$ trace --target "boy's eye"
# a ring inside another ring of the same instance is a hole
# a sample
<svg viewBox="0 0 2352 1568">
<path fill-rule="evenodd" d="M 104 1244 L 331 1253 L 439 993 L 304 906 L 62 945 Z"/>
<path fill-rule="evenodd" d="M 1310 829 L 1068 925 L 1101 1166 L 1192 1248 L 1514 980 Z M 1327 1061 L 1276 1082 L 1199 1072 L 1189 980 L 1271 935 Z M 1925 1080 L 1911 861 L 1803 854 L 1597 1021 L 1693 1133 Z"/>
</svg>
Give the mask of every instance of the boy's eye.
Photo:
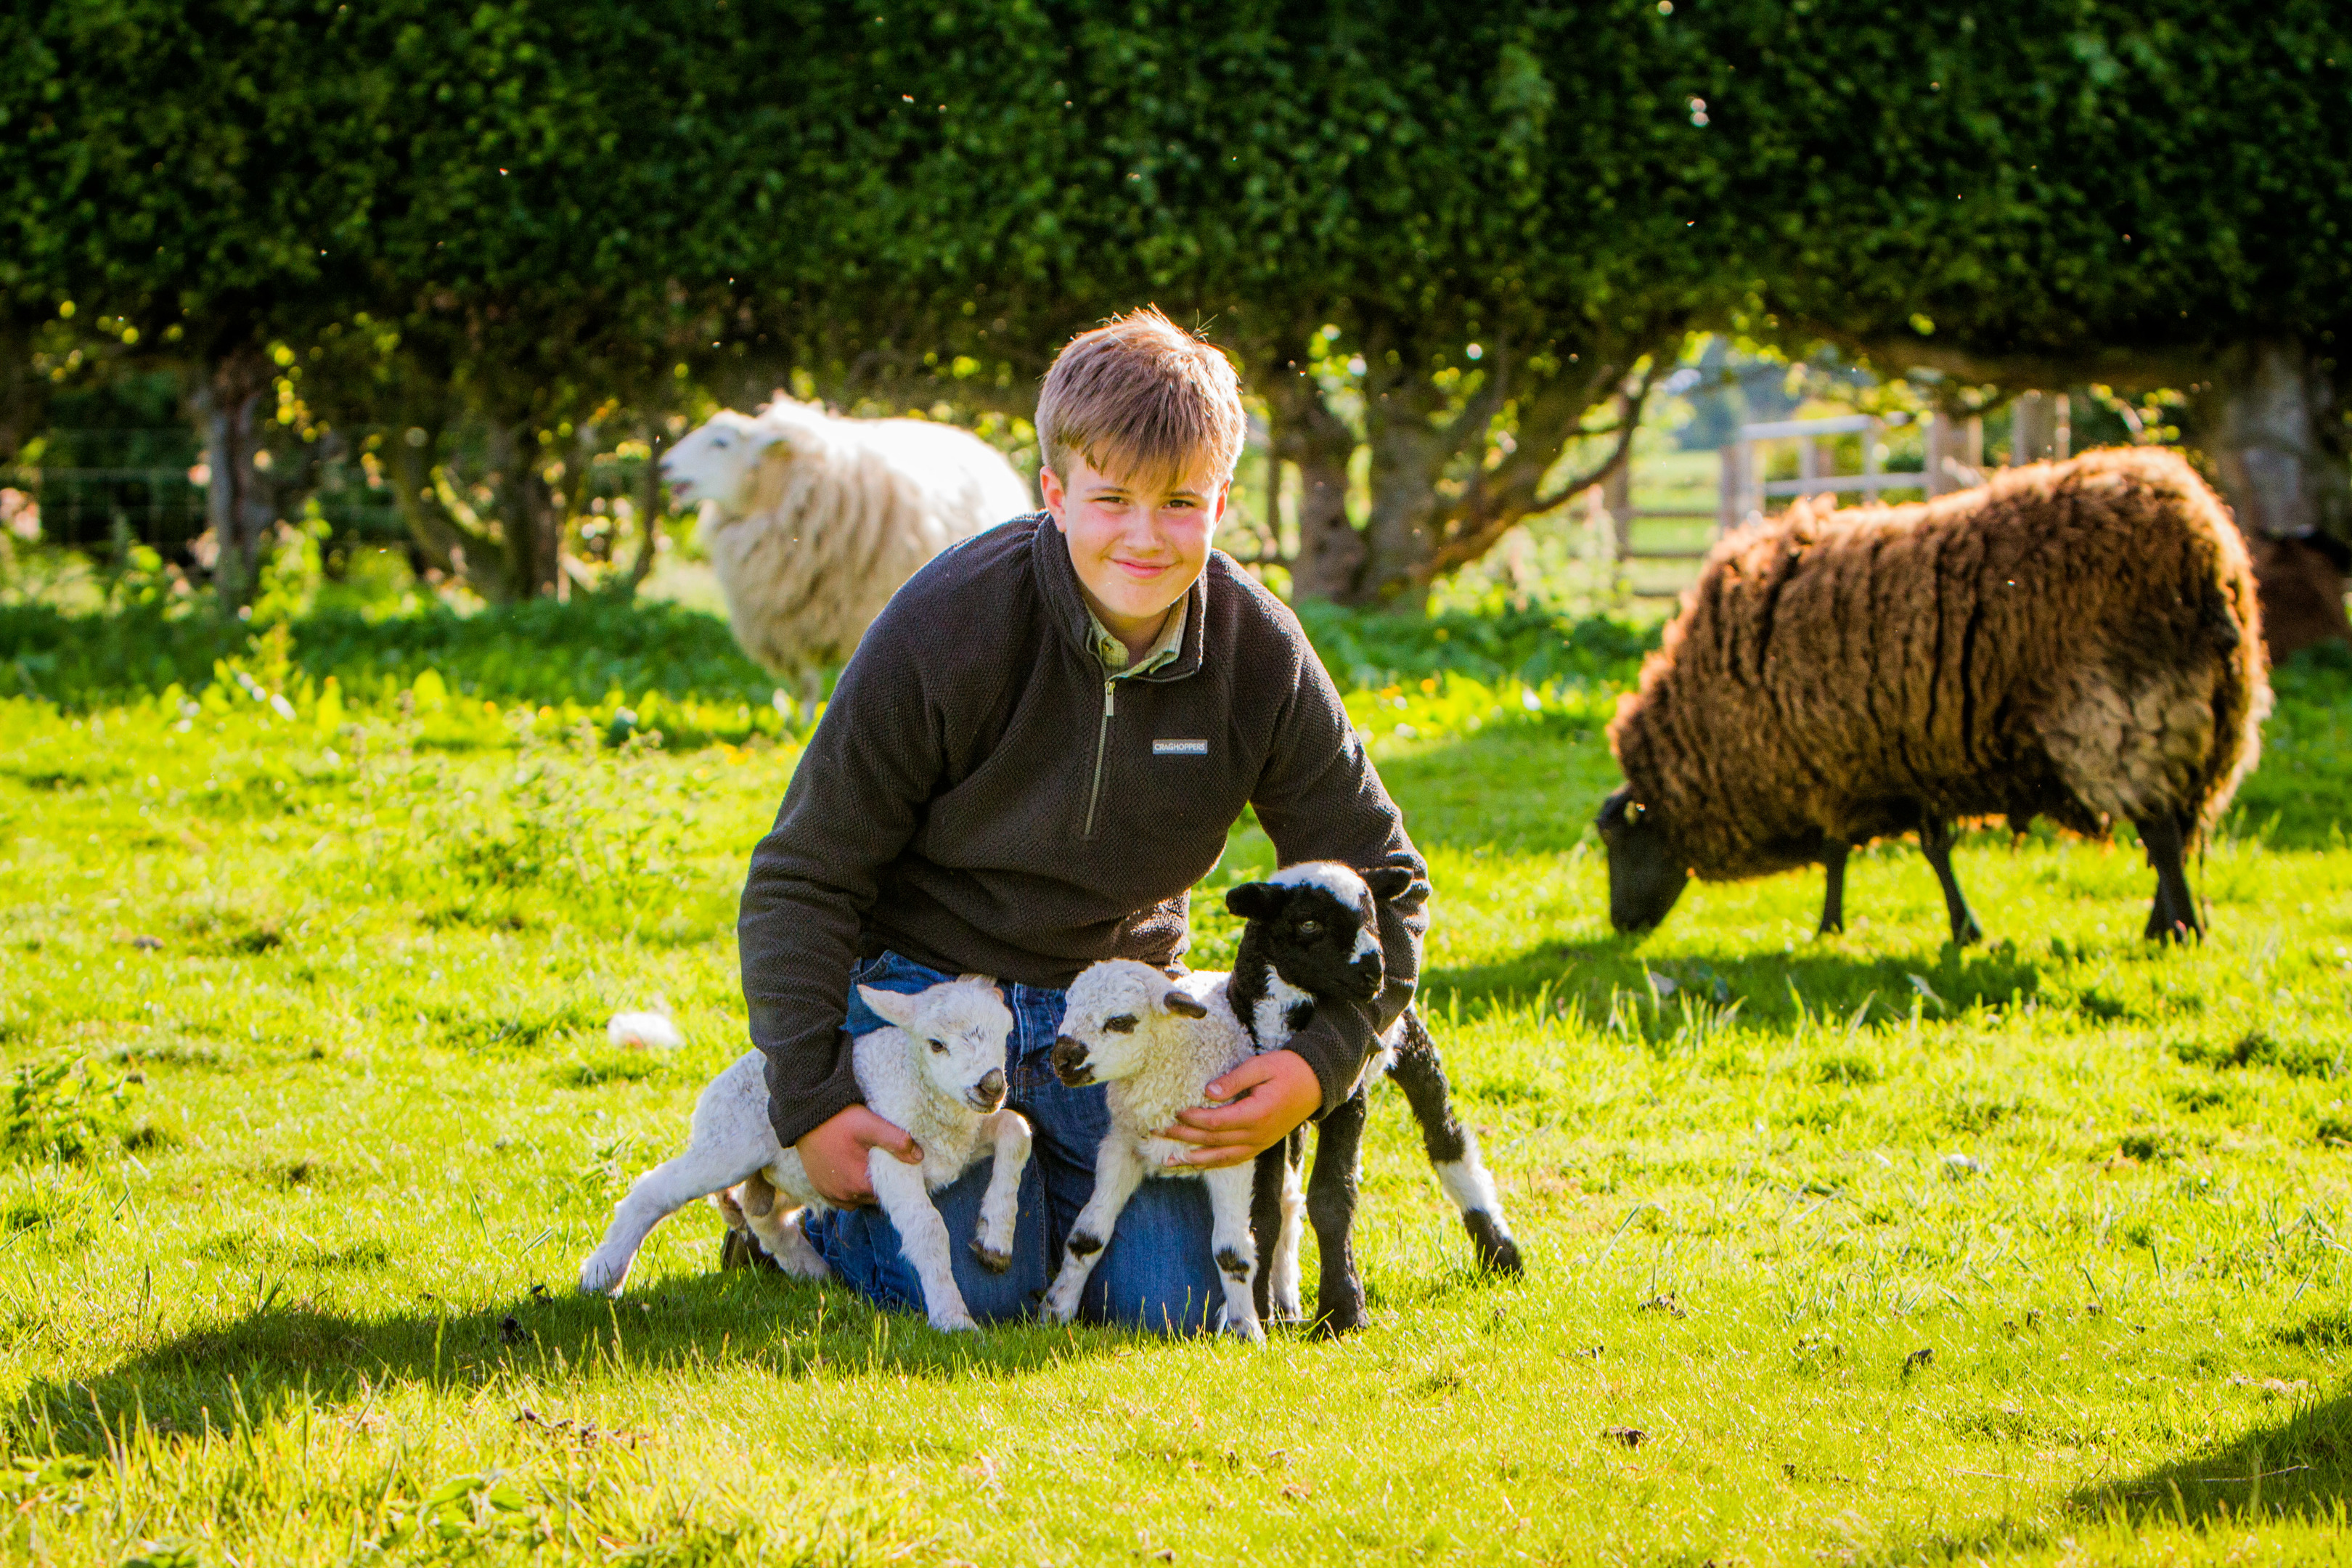
<svg viewBox="0 0 2352 1568">
<path fill-rule="evenodd" d="M 1298 934 L 1305 937 L 1312 937 L 1319 934 L 1322 929 L 1320 922 L 1311 920 L 1307 920 L 1299 922 L 1297 929 Z"/>
<path fill-rule="evenodd" d="M 944 1042 L 935 1038 L 931 1038 L 928 1042 L 932 1051 L 936 1053 L 944 1054 L 948 1048 Z"/>
</svg>

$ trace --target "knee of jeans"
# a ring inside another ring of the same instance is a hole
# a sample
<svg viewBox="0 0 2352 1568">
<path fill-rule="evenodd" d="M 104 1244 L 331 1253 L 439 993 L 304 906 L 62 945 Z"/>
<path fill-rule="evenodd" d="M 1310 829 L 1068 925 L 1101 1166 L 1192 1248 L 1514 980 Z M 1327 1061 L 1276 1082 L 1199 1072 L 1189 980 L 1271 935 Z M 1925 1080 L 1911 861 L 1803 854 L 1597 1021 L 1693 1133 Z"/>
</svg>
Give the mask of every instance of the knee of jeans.
<svg viewBox="0 0 2352 1568">
<path fill-rule="evenodd" d="M 1223 1321 L 1224 1284 L 1212 1255 L 1213 1221 L 1205 1188 L 1195 1180 L 1146 1180 L 1128 1205 L 1090 1283 L 1085 1306 L 1090 1320 L 1169 1333 L 1197 1332 L 1219 1327 Z"/>
</svg>

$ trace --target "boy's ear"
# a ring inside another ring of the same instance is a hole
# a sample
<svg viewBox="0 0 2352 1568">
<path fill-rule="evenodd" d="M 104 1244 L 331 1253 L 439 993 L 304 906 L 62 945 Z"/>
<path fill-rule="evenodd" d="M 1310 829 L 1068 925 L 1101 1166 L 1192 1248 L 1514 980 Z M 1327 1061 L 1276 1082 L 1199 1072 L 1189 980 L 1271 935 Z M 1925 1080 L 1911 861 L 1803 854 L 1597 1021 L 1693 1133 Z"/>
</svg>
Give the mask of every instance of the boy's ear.
<svg viewBox="0 0 2352 1568">
<path fill-rule="evenodd" d="M 1411 889 L 1416 879 L 1409 868 L 1385 866 L 1372 868 L 1360 873 L 1367 887 L 1377 900 L 1385 902 L 1401 897 Z"/>
<path fill-rule="evenodd" d="M 1229 912 L 1245 919 L 1270 917 L 1279 910 L 1286 898 L 1284 891 L 1274 884 L 1266 882 L 1254 882 L 1236 886 L 1228 891 L 1225 901 Z"/>
<path fill-rule="evenodd" d="M 857 988 L 861 997 L 871 1010 L 888 1023 L 901 1028 L 911 1029 L 916 1012 L 913 998 L 902 994 L 885 991 L 861 984 Z"/>
<path fill-rule="evenodd" d="M 1170 1013 L 1191 1018 L 1204 1018 L 1208 1014 L 1204 1005 L 1181 990 L 1170 989 L 1162 998 L 1162 1006 Z"/>
</svg>

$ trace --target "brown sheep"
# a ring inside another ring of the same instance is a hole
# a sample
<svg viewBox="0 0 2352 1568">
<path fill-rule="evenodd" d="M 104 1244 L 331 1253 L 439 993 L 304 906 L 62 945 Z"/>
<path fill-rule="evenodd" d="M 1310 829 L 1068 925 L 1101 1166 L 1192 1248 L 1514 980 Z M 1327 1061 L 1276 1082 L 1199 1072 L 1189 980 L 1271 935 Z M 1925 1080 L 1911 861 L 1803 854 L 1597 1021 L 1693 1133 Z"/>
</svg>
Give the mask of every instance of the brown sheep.
<svg viewBox="0 0 2352 1568">
<path fill-rule="evenodd" d="M 1843 864 L 1852 846 L 1913 829 L 1941 883 L 1956 945 L 1981 935 L 1951 872 L 1955 821 L 2004 816 L 2018 832 L 2036 815 L 2097 837 L 2117 817 L 2135 822 L 2158 879 L 2147 936 L 2171 941 L 2203 932 L 2183 869 L 2184 847 L 2214 821 L 2258 756 L 2260 721 L 2271 706 L 2254 578 L 2242 540 L 2218 499 L 2179 455 L 2155 448 L 2120 448 L 2002 473 L 1984 487 L 1915 505 L 1806 509 L 1739 531 L 1718 543 L 1608 731 L 1628 784 L 1606 801 L 1596 823 L 1609 857 L 1612 921 L 1619 931 L 1649 930 L 1665 916 L 1688 877 L 1734 880 L 1819 862 L 1828 871 L 1822 932 L 1842 931 Z"/>
</svg>

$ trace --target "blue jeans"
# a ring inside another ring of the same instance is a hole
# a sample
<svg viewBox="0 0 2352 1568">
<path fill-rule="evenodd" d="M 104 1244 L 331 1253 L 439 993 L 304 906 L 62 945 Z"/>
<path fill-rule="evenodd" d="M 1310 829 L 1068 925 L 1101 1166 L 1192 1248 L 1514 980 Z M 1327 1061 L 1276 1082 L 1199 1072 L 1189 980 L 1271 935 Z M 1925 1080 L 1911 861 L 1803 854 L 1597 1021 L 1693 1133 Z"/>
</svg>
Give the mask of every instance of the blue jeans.
<svg viewBox="0 0 2352 1568">
<path fill-rule="evenodd" d="M 932 1197 L 948 1226 L 955 1279 L 974 1318 L 1000 1321 L 1030 1319 L 1057 1268 L 1071 1226 L 1093 1190 L 1096 1152 L 1109 1126 L 1103 1087 L 1071 1089 L 1061 1084 L 1047 1061 L 1066 1006 L 1063 991 L 1009 984 L 1001 987 L 1015 1020 L 1006 1050 L 1010 1104 L 1033 1124 L 1033 1158 L 1022 1183 L 1013 1263 L 1003 1275 L 985 1270 L 965 1244 L 973 1234 L 992 1162 L 985 1158 Z M 1088 1285 L 1081 1311 L 1085 1320 L 1174 1332 L 1210 1331 L 1223 1324 L 1223 1287 L 1212 1256 L 1212 1219 L 1206 1189 L 1194 1179 L 1150 1179 L 1143 1183 L 1123 1212 Z M 925 1308 L 918 1276 L 903 1256 L 896 1228 L 878 1207 L 813 1213 L 803 1221 L 811 1243 L 842 1280 L 879 1306 L 920 1313 Z M 854 967 L 845 1028 L 856 1036 L 887 1026 L 857 995 L 856 984 L 910 994 L 951 978 L 892 952 Z"/>
</svg>

